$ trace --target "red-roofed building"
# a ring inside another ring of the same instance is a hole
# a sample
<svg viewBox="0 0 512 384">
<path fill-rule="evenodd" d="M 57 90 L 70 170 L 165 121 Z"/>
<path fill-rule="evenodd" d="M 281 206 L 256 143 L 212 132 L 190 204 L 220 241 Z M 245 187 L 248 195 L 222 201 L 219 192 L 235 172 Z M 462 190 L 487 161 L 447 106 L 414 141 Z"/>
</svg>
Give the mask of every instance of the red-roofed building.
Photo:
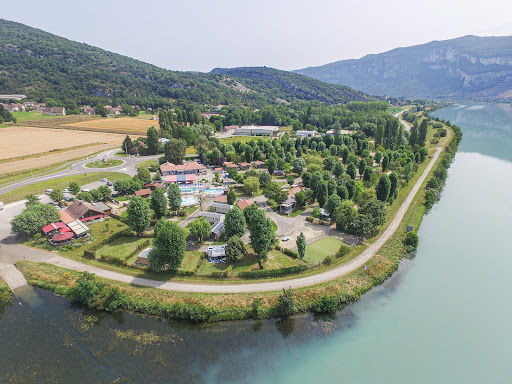
<svg viewBox="0 0 512 384">
<path fill-rule="evenodd" d="M 220 174 L 224 174 L 224 168 L 218 167 L 220 168 L 215 168 L 214 171 L 219 173 Z"/>
<path fill-rule="evenodd" d="M 60 232 L 61 229 L 67 228 L 66 224 L 62 222 L 58 222 L 56 223 L 52 223 L 47 225 L 42 228 L 42 231 L 47 235 L 55 233 Z"/>
<path fill-rule="evenodd" d="M 238 166 L 233 162 L 225 162 L 224 165 L 226 168 L 231 168 L 238 169 Z"/>
<path fill-rule="evenodd" d="M 227 195 L 221 195 L 216 197 L 215 196 L 214 202 L 218 203 L 222 203 L 227 204 Z"/>
<path fill-rule="evenodd" d="M 245 169 L 249 169 L 251 166 L 251 164 L 246 162 L 242 162 L 239 164 L 240 168 Z"/>
<path fill-rule="evenodd" d="M 71 205 L 64 209 L 59 212 L 60 213 L 61 221 L 66 224 L 70 223 L 77 220 L 84 221 L 92 220 L 104 217 L 104 212 L 100 209 L 92 204 L 79 200 L 75 200 Z M 94 219 L 91 218 L 94 217 Z"/>
<path fill-rule="evenodd" d="M 163 176 L 172 175 L 176 175 L 197 174 L 206 173 L 206 167 L 202 165 L 195 161 L 191 161 L 189 162 L 184 162 L 183 164 L 177 165 L 167 162 L 160 165 L 160 171 Z"/>
<path fill-rule="evenodd" d="M 254 201 L 249 199 L 245 200 L 242 200 L 238 202 L 237 203 L 238 207 L 242 210 L 248 206 L 254 203 Z"/>
<path fill-rule="evenodd" d="M 291 196 L 293 196 L 303 188 L 302 186 L 296 186 L 294 187 L 293 187 L 288 191 L 288 195 Z"/>
<path fill-rule="evenodd" d="M 239 125 L 230 125 L 228 126 L 224 126 L 224 131 L 227 131 L 225 132 L 236 130 L 234 129 L 239 128 Z"/>
<path fill-rule="evenodd" d="M 265 167 L 265 163 L 262 161 L 256 160 L 258 161 L 254 161 L 253 163 L 256 168 L 263 168 Z"/>
<path fill-rule="evenodd" d="M 134 192 L 136 196 L 139 196 L 143 198 L 148 198 L 151 194 L 151 189 L 147 188 L 148 189 L 143 189 Z"/>
</svg>

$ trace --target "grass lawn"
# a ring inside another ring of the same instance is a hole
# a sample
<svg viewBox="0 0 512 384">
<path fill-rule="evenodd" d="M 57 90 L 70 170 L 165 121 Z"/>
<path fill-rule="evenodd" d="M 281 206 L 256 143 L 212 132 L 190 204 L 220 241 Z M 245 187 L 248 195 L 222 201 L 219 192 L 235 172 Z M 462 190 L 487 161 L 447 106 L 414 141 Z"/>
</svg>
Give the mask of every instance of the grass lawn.
<svg viewBox="0 0 512 384">
<path fill-rule="evenodd" d="M 297 209 L 289 215 L 287 216 L 291 217 L 295 217 L 300 215 L 306 211 L 309 207 L 309 205 L 305 205 L 307 206 L 302 207 L 298 209 Z"/>
<path fill-rule="evenodd" d="M 110 243 L 104 246 L 97 251 L 97 256 L 108 257 L 124 261 L 131 257 L 131 253 L 135 251 L 138 246 L 142 252 L 142 243 L 146 242 L 148 239 L 143 238 L 131 237 L 121 237 L 116 239 Z"/>
<path fill-rule="evenodd" d="M 58 116 L 46 115 L 43 114 L 43 112 L 11 112 L 12 116 L 17 118 L 17 124 L 19 125 L 23 125 L 19 123 L 21 123 L 25 121 L 33 121 L 58 118 Z M 7 122 L 9 123 L 0 124 L 0 128 L 9 127 L 11 127 L 15 125 L 11 122 Z"/>
<path fill-rule="evenodd" d="M 98 160 L 99 161 L 90 162 L 85 165 L 86 167 L 93 168 L 105 168 L 114 167 L 119 165 L 122 164 L 122 160 L 108 160 L 105 162 Z"/>
<path fill-rule="evenodd" d="M 32 170 L 33 171 L 22 171 L 5 174 L 5 176 L 0 178 L 0 185 L 4 184 L 13 183 L 21 179 L 26 178 L 48 172 L 49 173 L 65 163 L 61 163 L 48 167 L 44 167 Z"/>
<path fill-rule="evenodd" d="M 96 172 L 85 175 L 84 174 L 65 177 L 63 178 L 50 180 L 28 185 L 0 195 L 0 200 L 7 204 L 21 199 L 28 194 L 35 194 L 37 195 L 44 194 L 47 189 L 63 189 L 67 187 L 71 181 L 76 181 L 81 185 L 93 182 L 98 181 L 102 178 L 106 178 L 111 181 L 114 181 L 120 179 L 127 179 L 131 177 L 123 173 L 109 172 Z"/>
<path fill-rule="evenodd" d="M 142 168 L 146 168 L 151 167 L 158 168 L 159 166 L 158 161 L 156 160 L 147 160 L 137 164 L 136 167 L 137 169 Z"/>
<path fill-rule="evenodd" d="M 203 254 L 202 252 L 198 251 L 186 251 L 186 253 L 181 265 L 182 266 L 178 269 L 181 271 L 188 271 L 195 270 L 200 259 Z"/>
<path fill-rule="evenodd" d="M 387 109 L 387 113 L 388 111 L 389 113 L 394 115 L 395 114 L 400 112 L 404 109 L 401 107 L 391 107 Z"/>
<path fill-rule="evenodd" d="M 326 257 L 330 255 L 334 255 L 338 251 L 340 247 L 343 242 L 335 237 L 328 236 L 315 242 L 311 243 L 306 246 L 306 251 L 304 259 L 311 264 L 316 263 L 322 261 Z"/>
</svg>

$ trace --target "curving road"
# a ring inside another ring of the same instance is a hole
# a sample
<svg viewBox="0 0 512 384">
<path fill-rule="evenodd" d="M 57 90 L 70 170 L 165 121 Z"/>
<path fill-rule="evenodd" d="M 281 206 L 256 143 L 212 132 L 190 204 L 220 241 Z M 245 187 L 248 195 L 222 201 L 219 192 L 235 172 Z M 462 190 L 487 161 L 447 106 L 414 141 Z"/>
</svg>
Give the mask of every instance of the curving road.
<svg viewBox="0 0 512 384">
<path fill-rule="evenodd" d="M 394 117 L 398 118 L 401 123 L 404 127 L 406 131 L 410 131 L 411 129 L 411 125 L 407 122 L 401 118 L 402 114 L 410 109 L 411 108 L 407 108 L 402 111 L 395 114 Z"/>
<path fill-rule="evenodd" d="M 380 237 L 366 248 L 362 253 L 348 263 L 318 274 L 289 280 L 258 283 L 230 284 L 223 285 L 168 282 L 158 281 L 140 278 L 102 269 L 61 257 L 49 252 L 29 248 L 16 244 L 13 233 L 11 233 L 9 223 L 10 219 L 20 212 L 24 205 L 22 201 L 8 205 L 5 210 L 0 212 L 0 273 L 9 281 L 9 266 L 19 260 L 43 261 L 61 267 L 77 271 L 87 271 L 108 279 L 144 286 L 158 288 L 171 291 L 217 293 L 241 293 L 271 291 L 276 291 L 286 288 L 299 288 L 323 283 L 343 276 L 359 268 L 373 257 L 398 228 L 406 212 L 441 153 L 441 148 L 436 148 L 436 152 L 424 171 L 419 178 L 388 227 Z"/>
</svg>

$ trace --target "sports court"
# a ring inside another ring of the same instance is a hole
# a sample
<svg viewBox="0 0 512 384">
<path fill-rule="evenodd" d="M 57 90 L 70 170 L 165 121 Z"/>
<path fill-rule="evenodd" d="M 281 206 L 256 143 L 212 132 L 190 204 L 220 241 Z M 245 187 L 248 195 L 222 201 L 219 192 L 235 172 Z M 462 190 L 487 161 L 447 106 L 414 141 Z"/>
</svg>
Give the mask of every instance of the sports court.
<svg viewBox="0 0 512 384">
<path fill-rule="evenodd" d="M 326 257 L 330 255 L 335 255 L 338 251 L 343 242 L 335 237 L 328 236 L 307 245 L 304 259 L 309 263 L 313 264 L 322 261 Z"/>
</svg>

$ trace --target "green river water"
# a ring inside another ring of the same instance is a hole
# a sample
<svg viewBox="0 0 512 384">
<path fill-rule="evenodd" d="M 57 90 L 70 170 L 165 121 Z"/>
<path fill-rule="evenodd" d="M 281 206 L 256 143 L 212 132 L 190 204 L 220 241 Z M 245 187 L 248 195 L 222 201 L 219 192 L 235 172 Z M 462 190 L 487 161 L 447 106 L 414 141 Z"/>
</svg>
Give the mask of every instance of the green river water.
<svg viewBox="0 0 512 384">
<path fill-rule="evenodd" d="M 508 306 L 511 290 L 512 251 L 510 247 L 512 212 L 512 111 L 509 106 L 490 104 L 470 104 L 465 106 L 455 105 L 439 111 L 435 114 L 462 127 L 464 136 L 440 201 L 425 218 L 419 231 L 420 245 L 415 255 L 401 263 L 399 271 L 384 284 L 364 296 L 360 302 L 346 307 L 333 316 L 300 315 L 283 321 L 276 320 L 233 322 L 201 326 L 142 317 L 123 312 L 108 314 L 75 307 L 65 300 L 41 289 L 23 288 L 12 305 L 0 306 L 0 383 L 250 383 L 511 383 L 510 359 L 512 344 L 512 311 Z"/>
</svg>

